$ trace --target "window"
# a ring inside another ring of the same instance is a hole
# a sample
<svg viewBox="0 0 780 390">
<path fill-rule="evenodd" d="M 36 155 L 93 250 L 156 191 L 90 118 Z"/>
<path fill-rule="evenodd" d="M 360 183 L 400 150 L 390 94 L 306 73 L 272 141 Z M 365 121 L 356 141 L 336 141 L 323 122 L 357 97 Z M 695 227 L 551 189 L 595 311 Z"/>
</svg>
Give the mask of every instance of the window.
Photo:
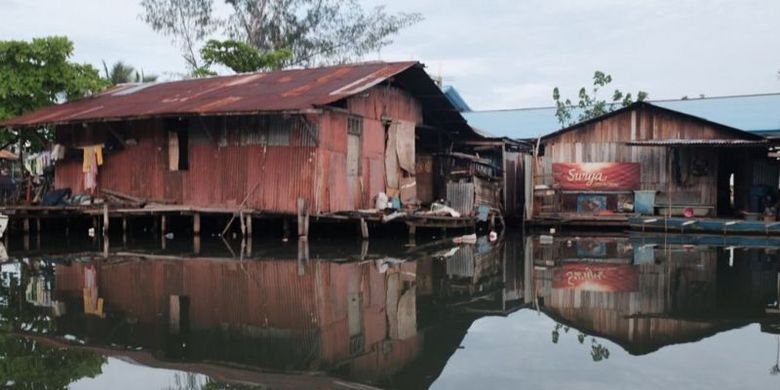
<svg viewBox="0 0 780 390">
<path fill-rule="evenodd" d="M 168 146 L 169 168 L 170 171 L 179 171 L 188 169 L 189 161 L 189 134 L 187 130 L 188 125 L 177 120 L 170 120 L 167 124 L 166 128 L 168 128 Z"/>
<path fill-rule="evenodd" d="M 362 158 L 362 144 L 363 122 L 361 117 L 352 116 L 348 118 L 347 129 L 347 176 L 360 176 L 362 173 L 362 166 L 361 162 Z"/>
</svg>

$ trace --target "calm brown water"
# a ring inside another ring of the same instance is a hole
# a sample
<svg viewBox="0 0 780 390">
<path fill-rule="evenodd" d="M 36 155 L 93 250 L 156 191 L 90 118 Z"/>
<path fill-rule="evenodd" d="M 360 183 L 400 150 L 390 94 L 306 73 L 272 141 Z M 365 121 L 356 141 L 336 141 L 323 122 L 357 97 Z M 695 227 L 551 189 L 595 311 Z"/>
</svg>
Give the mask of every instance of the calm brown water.
<svg viewBox="0 0 780 390">
<path fill-rule="evenodd" d="M 395 240 L 352 241 L 332 239 L 305 243 L 254 242 L 246 244 L 204 240 L 197 256 L 188 242 L 138 242 L 110 248 L 106 256 L 100 243 L 65 243 L 45 239 L 25 246 L 12 239 L 2 266 L 0 289 L 0 385 L 19 388 L 136 389 L 363 388 L 510 389 L 600 389 L 764 389 L 780 387 L 780 315 L 778 311 L 778 240 L 635 236 L 622 235 L 541 237 L 510 234 L 492 243 L 482 237 L 476 244 L 456 245 L 449 240 L 418 242 L 414 248 Z"/>
</svg>

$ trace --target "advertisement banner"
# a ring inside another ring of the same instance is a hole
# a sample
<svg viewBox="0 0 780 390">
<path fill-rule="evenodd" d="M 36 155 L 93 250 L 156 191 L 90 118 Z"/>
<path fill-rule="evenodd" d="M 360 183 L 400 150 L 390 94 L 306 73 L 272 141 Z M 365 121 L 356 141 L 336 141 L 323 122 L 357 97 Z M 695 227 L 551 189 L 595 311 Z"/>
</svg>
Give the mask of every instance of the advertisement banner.
<svg viewBox="0 0 780 390">
<path fill-rule="evenodd" d="M 553 275 L 552 288 L 573 289 L 588 291 L 615 292 L 627 292 L 638 291 L 639 279 L 638 268 L 632 265 L 622 264 L 573 263 L 561 265 L 553 270 Z"/>
<path fill-rule="evenodd" d="M 640 189 L 640 173 L 641 171 L 639 163 L 552 163 L 552 169 L 555 182 L 564 190 L 599 191 L 636 190 Z"/>
</svg>

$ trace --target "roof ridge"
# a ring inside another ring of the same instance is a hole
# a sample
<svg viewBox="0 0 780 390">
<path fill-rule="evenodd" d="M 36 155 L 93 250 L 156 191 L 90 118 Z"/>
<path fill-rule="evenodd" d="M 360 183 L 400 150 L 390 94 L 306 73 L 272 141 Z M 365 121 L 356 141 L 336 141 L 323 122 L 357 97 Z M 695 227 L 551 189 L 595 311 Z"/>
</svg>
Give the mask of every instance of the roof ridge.
<svg viewBox="0 0 780 390">
<path fill-rule="evenodd" d="M 157 85 L 162 84 L 191 81 L 196 80 L 205 80 L 247 76 L 259 74 L 284 73 L 317 69 L 325 69 L 343 67 L 356 67 L 374 65 L 388 65 L 420 63 L 421 62 L 413 60 L 399 61 L 392 61 L 375 60 L 371 61 L 365 61 L 353 63 L 337 64 L 321 66 L 305 67 L 288 68 L 276 70 L 261 70 L 250 72 L 241 72 L 230 74 L 218 74 L 201 77 L 191 77 L 171 80 L 148 82 Z M 132 82 L 130 83 L 120 83 L 115 86 L 121 86 L 147 84 L 143 82 L 139 83 Z"/>
<path fill-rule="evenodd" d="M 729 95 L 713 96 L 697 97 L 685 99 L 649 99 L 644 101 L 650 103 L 681 102 L 691 102 L 703 100 L 728 99 L 729 98 L 742 98 L 766 96 L 780 96 L 780 92 L 764 92 L 762 93 L 743 94 Z M 470 111 L 472 114 L 496 112 L 521 111 L 543 110 L 556 109 L 556 106 L 532 106 L 530 107 L 506 108 L 495 109 L 477 110 Z M 614 102 L 614 104 L 622 104 L 619 102 Z"/>
</svg>

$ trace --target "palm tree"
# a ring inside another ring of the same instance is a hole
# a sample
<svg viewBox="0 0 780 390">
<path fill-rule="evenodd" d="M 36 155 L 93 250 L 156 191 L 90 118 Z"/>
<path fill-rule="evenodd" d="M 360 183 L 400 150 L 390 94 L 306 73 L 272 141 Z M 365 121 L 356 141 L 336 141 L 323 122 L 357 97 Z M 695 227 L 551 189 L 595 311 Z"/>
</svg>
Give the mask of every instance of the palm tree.
<svg viewBox="0 0 780 390">
<path fill-rule="evenodd" d="M 113 85 L 125 83 L 140 83 L 153 82 L 157 80 L 158 76 L 154 75 L 145 75 L 142 69 L 139 73 L 133 66 L 126 64 L 122 61 L 118 61 L 112 65 L 110 69 L 109 68 L 105 61 L 103 61 L 104 75 L 105 79 Z"/>
</svg>

